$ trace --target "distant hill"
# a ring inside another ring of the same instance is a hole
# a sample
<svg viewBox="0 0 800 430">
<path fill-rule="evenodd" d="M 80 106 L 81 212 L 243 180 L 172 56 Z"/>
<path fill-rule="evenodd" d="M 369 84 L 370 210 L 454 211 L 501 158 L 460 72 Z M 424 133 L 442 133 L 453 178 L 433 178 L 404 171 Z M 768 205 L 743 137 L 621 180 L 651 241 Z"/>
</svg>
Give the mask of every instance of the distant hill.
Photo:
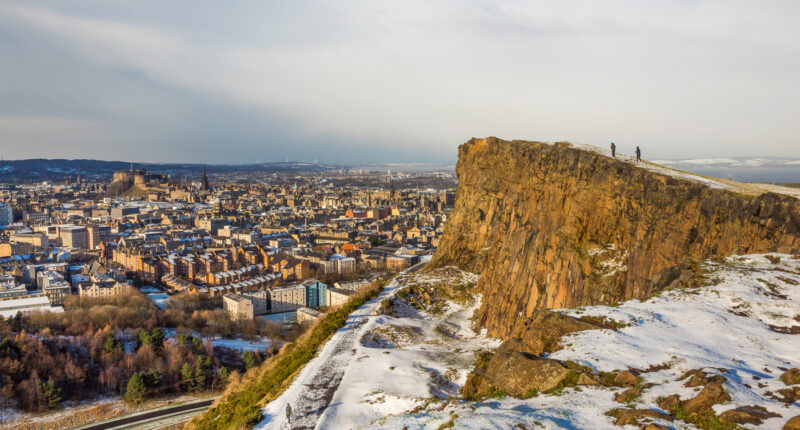
<svg viewBox="0 0 800 430">
<path fill-rule="evenodd" d="M 82 159 L 26 159 L 0 161 L 0 182 L 24 182 L 50 180 L 62 180 L 68 176 L 74 181 L 79 169 L 83 178 L 95 180 L 110 179 L 114 171 L 130 169 L 131 162 Z M 278 172 L 310 172 L 335 170 L 333 166 L 300 162 L 273 162 L 256 164 L 236 165 L 207 165 L 207 172 L 212 173 L 249 172 L 255 171 Z M 142 168 L 150 172 L 163 173 L 173 177 L 192 176 L 200 176 L 203 164 L 171 163 L 133 163 L 136 169 Z"/>
<path fill-rule="evenodd" d="M 683 159 L 652 160 L 652 162 L 672 167 L 722 167 L 745 168 L 800 168 L 800 160 L 792 158 L 770 157 L 727 157 L 723 158 L 705 158 Z"/>
<path fill-rule="evenodd" d="M 660 164 L 668 167 L 713 177 L 726 178 L 741 182 L 784 183 L 793 183 L 800 182 L 800 160 L 791 158 L 767 157 L 728 157 L 724 158 L 707 158 L 664 160 L 648 160 L 654 163 Z"/>
</svg>

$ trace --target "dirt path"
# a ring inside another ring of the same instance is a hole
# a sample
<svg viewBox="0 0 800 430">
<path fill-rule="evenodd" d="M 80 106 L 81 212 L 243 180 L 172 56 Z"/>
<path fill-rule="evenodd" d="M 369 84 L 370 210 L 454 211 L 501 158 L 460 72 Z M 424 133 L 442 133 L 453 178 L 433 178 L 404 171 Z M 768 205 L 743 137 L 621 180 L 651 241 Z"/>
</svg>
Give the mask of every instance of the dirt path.
<svg viewBox="0 0 800 430">
<path fill-rule="evenodd" d="M 334 345 L 331 354 L 327 355 L 324 362 L 320 365 L 319 370 L 312 375 L 308 381 L 303 384 L 305 388 L 300 395 L 292 405 L 294 417 L 291 422 L 290 428 L 300 430 L 313 430 L 316 426 L 320 416 L 329 404 L 339 386 L 348 363 L 355 355 L 354 343 L 359 341 L 362 335 L 361 328 L 366 322 L 367 315 L 351 316 L 352 322 L 348 322 L 343 331 L 333 338 Z"/>
<path fill-rule="evenodd" d="M 344 327 L 335 333 L 318 354 L 301 372 L 290 388 L 276 400 L 267 405 L 264 412 L 264 420 L 255 428 L 266 429 L 314 430 L 318 426 L 319 419 L 330 403 L 337 390 L 350 361 L 354 359 L 355 347 L 363 335 L 363 327 L 384 300 L 392 295 L 405 284 L 405 276 L 401 273 L 378 296 L 365 304 L 351 314 Z M 286 418 L 285 411 L 287 403 L 292 407 L 292 415 L 290 423 Z M 416 272 L 424 265 L 420 264 L 408 270 L 407 273 Z"/>
</svg>

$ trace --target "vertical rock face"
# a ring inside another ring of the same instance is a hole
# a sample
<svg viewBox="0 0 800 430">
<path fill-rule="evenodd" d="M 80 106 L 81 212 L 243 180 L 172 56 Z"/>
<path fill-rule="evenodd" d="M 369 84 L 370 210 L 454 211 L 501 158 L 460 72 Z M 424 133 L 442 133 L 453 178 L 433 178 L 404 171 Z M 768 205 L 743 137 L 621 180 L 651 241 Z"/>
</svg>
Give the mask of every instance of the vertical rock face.
<svg viewBox="0 0 800 430">
<path fill-rule="evenodd" d="M 644 297 L 676 280 L 693 261 L 732 254 L 776 251 L 796 254 L 800 248 L 800 200 L 772 193 L 750 196 L 654 172 L 588 150 L 576 148 L 567 143 L 550 144 L 485 138 L 471 140 L 460 147 L 457 169 L 459 180 L 455 208 L 450 217 L 432 266 L 454 265 L 482 275 L 479 284 L 485 293 L 478 320 L 493 336 L 507 337 L 538 309 L 612 303 L 627 299 Z"/>
</svg>

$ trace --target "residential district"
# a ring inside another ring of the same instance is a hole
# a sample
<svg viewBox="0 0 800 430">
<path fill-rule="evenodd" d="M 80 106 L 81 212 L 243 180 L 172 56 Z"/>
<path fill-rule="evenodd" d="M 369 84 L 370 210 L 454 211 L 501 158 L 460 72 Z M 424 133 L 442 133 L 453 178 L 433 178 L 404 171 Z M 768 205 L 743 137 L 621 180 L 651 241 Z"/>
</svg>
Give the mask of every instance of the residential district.
<svg viewBox="0 0 800 430">
<path fill-rule="evenodd" d="M 132 168 L 116 172 L 104 181 L 86 181 L 79 171 L 61 181 L 0 185 L 0 316 L 7 318 L 36 311 L 60 312 L 67 296 L 105 297 L 121 294 L 130 288 L 138 288 L 163 309 L 172 295 L 182 293 L 210 297 L 235 318 L 252 319 L 258 315 L 290 313 L 299 322 L 318 318 L 321 310 L 342 304 L 357 291 L 376 282 L 380 273 L 401 271 L 433 253 L 454 200 L 454 175 L 447 173 L 401 173 L 334 170 L 325 172 L 262 173 L 240 174 L 231 179 L 221 173 L 211 182 L 205 168 L 196 180 L 175 180 L 166 175 Z M 438 189 L 423 187 L 437 178 Z"/>
</svg>

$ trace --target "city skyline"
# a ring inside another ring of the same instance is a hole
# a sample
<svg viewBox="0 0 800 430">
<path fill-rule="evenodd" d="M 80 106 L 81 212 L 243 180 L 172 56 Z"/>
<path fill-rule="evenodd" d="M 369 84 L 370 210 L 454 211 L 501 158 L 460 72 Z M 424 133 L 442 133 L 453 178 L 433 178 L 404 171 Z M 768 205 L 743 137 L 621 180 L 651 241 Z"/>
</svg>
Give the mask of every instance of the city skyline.
<svg viewBox="0 0 800 430">
<path fill-rule="evenodd" d="M 795 24 L 800 5 L 790 2 L 759 4 L 708 2 L 655 3 L 609 2 L 601 10 L 586 2 L 532 5 L 518 2 L 368 3 L 243 3 L 233 7 L 211 3 L 10 2 L 0 4 L 0 139 L 4 159 L 73 158 L 224 164 L 314 159 L 337 165 L 395 161 L 454 164 L 458 146 L 472 137 L 498 136 L 502 138 L 550 141 L 563 140 L 605 147 L 612 140 L 627 154 L 640 144 L 647 159 L 753 156 L 800 157 L 793 120 L 798 116 L 796 80 L 799 30 Z"/>
</svg>

